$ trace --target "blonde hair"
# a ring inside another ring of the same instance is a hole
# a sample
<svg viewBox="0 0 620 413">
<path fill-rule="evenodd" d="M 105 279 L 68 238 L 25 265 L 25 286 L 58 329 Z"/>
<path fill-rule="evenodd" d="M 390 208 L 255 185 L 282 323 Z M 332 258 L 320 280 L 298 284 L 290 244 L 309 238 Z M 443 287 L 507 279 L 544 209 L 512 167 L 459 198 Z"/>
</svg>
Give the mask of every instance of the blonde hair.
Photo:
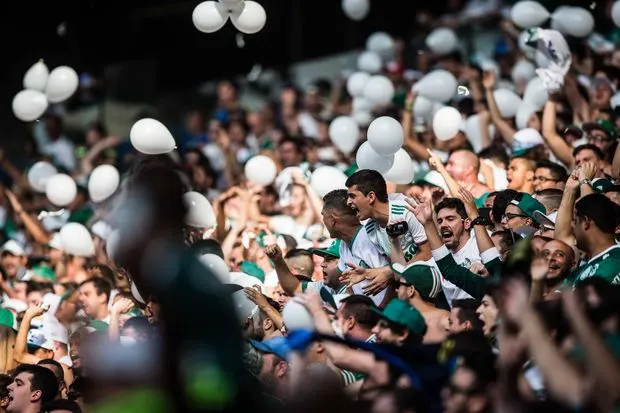
<svg viewBox="0 0 620 413">
<path fill-rule="evenodd" d="M 14 349 L 16 337 L 16 334 L 14 330 L 8 327 L 4 326 L 0 326 L 0 373 L 6 374 L 16 368 L 17 364 L 14 358 Z"/>
</svg>

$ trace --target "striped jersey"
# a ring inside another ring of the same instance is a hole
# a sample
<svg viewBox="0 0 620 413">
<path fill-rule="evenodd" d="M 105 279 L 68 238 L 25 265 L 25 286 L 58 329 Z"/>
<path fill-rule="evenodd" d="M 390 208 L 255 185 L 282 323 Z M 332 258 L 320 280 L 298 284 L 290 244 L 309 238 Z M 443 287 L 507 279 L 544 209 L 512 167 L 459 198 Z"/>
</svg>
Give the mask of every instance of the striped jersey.
<svg viewBox="0 0 620 413">
<path fill-rule="evenodd" d="M 345 387 L 356 382 L 364 379 L 365 375 L 361 373 L 354 372 L 347 370 L 342 369 L 341 372 L 343 380 Z M 372 334 L 366 341 L 366 343 L 375 343 L 377 339 L 375 334 Z"/>
</svg>

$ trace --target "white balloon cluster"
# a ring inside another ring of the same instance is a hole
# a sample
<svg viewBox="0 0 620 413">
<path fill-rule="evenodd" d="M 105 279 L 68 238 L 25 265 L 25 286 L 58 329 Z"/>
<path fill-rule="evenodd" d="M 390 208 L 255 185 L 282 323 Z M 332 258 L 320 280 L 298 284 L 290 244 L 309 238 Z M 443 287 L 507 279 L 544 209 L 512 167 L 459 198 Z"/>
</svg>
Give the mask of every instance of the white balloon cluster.
<svg viewBox="0 0 620 413">
<path fill-rule="evenodd" d="M 218 1 L 205 1 L 201 3 L 193 10 L 192 19 L 195 26 L 199 31 L 206 33 L 213 33 L 219 30 L 225 25 L 229 18 L 234 26 L 241 32 L 247 34 L 254 34 L 262 30 L 266 23 L 267 18 L 265 10 L 258 2 L 250 0 L 220 0 Z"/>
<path fill-rule="evenodd" d="M 585 38 L 593 32 L 595 23 L 592 13 L 588 10 L 582 7 L 562 6 L 558 7 L 552 14 L 542 5 L 536 1 L 524 0 L 514 4 L 511 10 L 511 19 L 516 25 L 525 29 L 539 27 L 551 17 L 551 29 L 557 30 L 563 34 L 569 35 L 574 37 Z M 620 9 L 617 12 L 620 22 Z M 612 19 L 614 14 L 612 9 Z"/>
<path fill-rule="evenodd" d="M 79 79 L 75 70 L 67 66 L 60 66 L 56 68 L 50 73 L 48 68 L 42 60 L 33 65 L 25 74 L 23 80 L 23 90 L 17 93 L 12 102 L 12 108 L 14 113 L 17 118 L 25 122 L 30 122 L 39 118 L 44 114 L 48 107 L 49 103 L 59 103 L 65 101 L 73 95 L 79 86 Z"/>
</svg>

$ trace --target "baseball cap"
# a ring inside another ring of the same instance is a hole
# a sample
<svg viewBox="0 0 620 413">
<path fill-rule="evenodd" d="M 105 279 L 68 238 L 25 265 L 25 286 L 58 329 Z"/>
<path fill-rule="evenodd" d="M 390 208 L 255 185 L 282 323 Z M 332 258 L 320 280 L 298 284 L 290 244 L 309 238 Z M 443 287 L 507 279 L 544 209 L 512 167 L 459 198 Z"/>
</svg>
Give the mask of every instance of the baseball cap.
<svg viewBox="0 0 620 413">
<path fill-rule="evenodd" d="M 18 330 L 16 319 L 12 312 L 5 308 L 0 308 L 0 325 L 11 328 L 16 331 Z"/>
<path fill-rule="evenodd" d="M 44 322 L 41 329 L 46 335 L 50 340 L 61 343 L 66 345 L 69 344 L 69 335 L 67 330 L 56 318 L 48 317 Z"/>
<path fill-rule="evenodd" d="M 48 350 L 54 350 L 54 342 L 49 336 L 43 329 L 32 329 L 28 331 L 27 342 L 28 347 L 35 348 L 42 348 Z"/>
<path fill-rule="evenodd" d="M 311 249 L 311 252 L 315 255 L 320 256 L 324 258 L 340 258 L 340 250 L 341 240 L 336 239 L 327 248 L 323 249 Z"/>
<path fill-rule="evenodd" d="M 593 181 L 592 186 L 595 191 L 604 193 L 609 192 L 615 192 L 620 190 L 620 185 L 617 185 L 607 179 L 601 178 Z"/>
<path fill-rule="evenodd" d="M 434 267 L 419 262 L 415 262 L 407 266 L 397 263 L 391 265 L 392 270 L 399 275 L 404 278 L 407 284 L 414 286 L 423 298 L 435 298 L 441 290 L 441 281 L 440 276 Z"/>
<path fill-rule="evenodd" d="M 31 271 L 32 271 L 33 275 L 35 275 L 50 281 L 53 282 L 56 280 L 56 276 L 53 269 L 47 265 L 43 264 L 41 264 L 33 267 Z"/>
<path fill-rule="evenodd" d="M 273 354 L 282 359 L 283 360 L 287 360 L 289 355 L 290 355 L 291 349 L 287 342 L 287 339 L 284 337 L 275 337 L 268 340 L 263 341 L 249 340 L 250 344 L 256 349 L 262 353 L 267 354 Z"/>
<path fill-rule="evenodd" d="M 534 219 L 538 224 L 542 226 L 555 227 L 555 223 L 557 215 L 557 211 L 555 211 L 547 215 L 546 215 L 540 211 L 536 210 L 535 212 L 534 210 Z"/>
<path fill-rule="evenodd" d="M 7 252 L 15 256 L 24 256 L 26 255 L 25 251 L 21 245 L 17 242 L 13 240 L 9 240 L 1 247 L 1 252 Z"/>
<path fill-rule="evenodd" d="M 420 336 L 425 334 L 427 329 L 426 323 L 420 312 L 405 301 L 396 298 L 391 300 L 383 310 L 372 307 L 371 309 L 377 313 L 383 318 L 391 322 L 402 325 L 408 328 L 412 333 Z"/>
<path fill-rule="evenodd" d="M 581 138 L 583 135 L 583 130 L 576 125 L 571 125 L 567 126 L 565 130 L 563 132 L 563 137 L 566 137 L 566 135 L 572 135 L 576 137 L 577 138 Z"/>
<path fill-rule="evenodd" d="M 590 132 L 594 130 L 598 130 L 603 132 L 610 138 L 616 139 L 618 136 L 614 125 L 611 121 L 607 120 L 600 119 L 594 122 L 590 122 L 583 125 L 583 131 Z"/>
<path fill-rule="evenodd" d="M 544 144 L 544 140 L 540 133 L 536 130 L 532 128 L 527 128 L 518 131 L 513 135 L 512 152 L 513 156 L 521 156 L 531 149 Z"/>
<path fill-rule="evenodd" d="M 511 201 L 511 204 L 516 206 L 526 215 L 532 219 L 536 220 L 534 213 L 536 210 L 544 214 L 546 211 L 544 205 L 530 195 L 526 193 L 519 193 L 516 198 Z"/>
</svg>

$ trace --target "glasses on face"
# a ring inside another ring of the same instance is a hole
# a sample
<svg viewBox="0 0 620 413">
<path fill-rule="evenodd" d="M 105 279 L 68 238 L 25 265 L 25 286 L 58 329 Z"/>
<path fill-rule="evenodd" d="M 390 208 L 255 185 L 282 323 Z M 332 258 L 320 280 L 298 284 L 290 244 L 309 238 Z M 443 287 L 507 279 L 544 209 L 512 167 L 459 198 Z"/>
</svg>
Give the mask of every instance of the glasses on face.
<svg viewBox="0 0 620 413">
<path fill-rule="evenodd" d="M 559 180 L 542 176 L 534 176 L 533 181 L 535 182 L 539 181 L 538 182 L 544 183 L 543 184 L 547 182 L 558 182 Z"/>
<path fill-rule="evenodd" d="M 388 322 L 384 320 L 379 320 L 378 324 L 377 322 L 377 327 L 380 329 L 388 329 L 390 328 Z"/>
<path fill-rule="evenodd" d="M 507 221 L 511 220 L 515 218 L 528 218 L 528 216 L 523 214 L 505 213 L 502 218 L 507 220 Z"/>
<path fill-rule="evenodd" d="M 594 143 L 607 143 L 613 140 L 605 135 L 601 135 L 595 134 L 597 135 L 590 134 L 588 138 L 590 139 L 588 140 Z"/>
</svg>

